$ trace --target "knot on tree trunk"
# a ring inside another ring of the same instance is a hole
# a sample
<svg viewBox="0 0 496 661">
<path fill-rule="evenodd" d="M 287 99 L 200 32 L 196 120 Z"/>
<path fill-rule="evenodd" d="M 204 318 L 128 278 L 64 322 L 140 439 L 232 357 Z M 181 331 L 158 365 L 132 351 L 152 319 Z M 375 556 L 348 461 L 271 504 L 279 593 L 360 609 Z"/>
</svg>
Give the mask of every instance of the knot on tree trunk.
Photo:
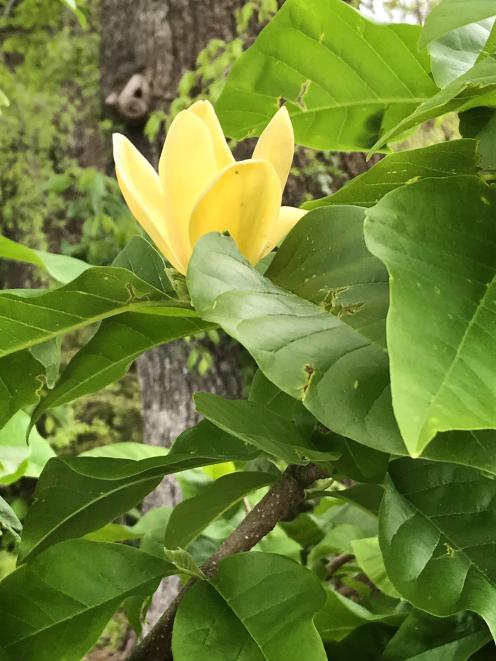
<svg viewBox="0 0 496 661">
<path fill-rule="evenodd" d="M 151 110 L 151 95 L 150 84 L 145 74 L 141 73 L 135 73 L 129 79 L 120 93 L 116 92 L 112 92 L 105 100 L 105 104 L 109 107 L 113 108 L 116 113 L 129 124 L 134 124 L 143 122 L 148 116 Z"/>
</svg>

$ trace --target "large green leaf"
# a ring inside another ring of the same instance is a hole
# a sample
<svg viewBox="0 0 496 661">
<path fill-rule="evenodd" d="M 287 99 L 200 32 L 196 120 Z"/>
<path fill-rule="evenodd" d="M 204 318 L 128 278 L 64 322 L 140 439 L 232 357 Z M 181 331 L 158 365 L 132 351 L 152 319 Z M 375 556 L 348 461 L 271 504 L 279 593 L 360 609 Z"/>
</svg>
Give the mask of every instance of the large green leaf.
<svg viewBox="0 0 496 661">
<path fill-rule="evenodd" d="M 22 408 L 38 401 L 39 391 L 41 389 L 45 371 L 41 364 L 27 351 L 22 351 L 18 353 L 0 358 L 0 428 L 2 428 L 13 415 Z"/>
<path fill-rule="evenodd" d="M 212 326 L 189 316 L 169 316 L 128 312 L 113 318 L 105 320 L 91 340 L 78 352 L 65 369 L 55 387 L 46 394 L 33 414 L 34 422 L 47 410 L 91 393 L 98 391 L 122 377 L 128 370 L 133 360 L 145 351 L 151 348 L 185 336 L 193 335 Z"/>
<path fill-rule="evenodd" d="M 69 256 L 56 254 L 29 248 L 6 237 L 0 235 L 0 258 L 28 263 L 43 269 L 47 271 L 50 276 L 57 281 L 63 283 L 67 283 L 75 279 L 91 266 L 83 261 Z"/>
<path fill-rule="evenodd" d="M 139 310 L 178 316 L 186 305 L 167 296 L 126 269 L 113 267 L 94 267 L 86 271 L 75 280 L 65 286 L 34 296 L 24 297 L 8 293 L 0 294 L 0 357 L 41 343 L 68 332 L 124 312 Z"/>
<path fill-rule="evenodd" d="M 389 642 L 383 654 L 382 661 L 467 661 L 474 658 L 473 654 L 483 647 L 491 638 L 490 634 L 480 619 L 469 613 L 465 613 L 446 618 L 435 618 L 415 609 L 405 620 Z"/>
<path fill-rule="evenodd" d="M 421 460 L 401 459 L 390 464 L 390 479 L 380 510 L 380 544 L 389 577 L 397 590 L 414 605 L 437 616 L 448 616 L 464 610 L 476 611 L 485 619 L 494 636 L 496 632 L 496 565 L 493 552 L 496 535 L 496 481 L 473 470 L 449 464 Z"/>
<path fill-rule="evenodd" d="M 352 206 L 335 206 L 314 211 L 299 222 L 278 251 L 266 274 L 268 278 L 280 286 L 318 305 L 323 309 L 333 314 L 373 343 L 385 348 L 385 322 L 388 305 L 388 276 L 383 264 L 367 248 L 363 237 L 364 209 Z"/>
<path fill-rule="evenodd" d="M 494 23 L 494 18 L 490 18 L 461 27 L 444 35 L 430 44 L 429 49 L 431 56 L 433 78 L 441 88 L 464 74 L 481 58 L 485 48 L 490 48 L 488 42 Z"/>
<path fill-rule="evenodd" d="M 200 240 L 195 248 L 188 274 L 189 289 L 196 308 L 205 320 L 217 322 L 231 335 L 241 342 L 256 360 L 262 372 L 283 391 L 300 400 L 326 426 L 337 433 L 382 451 L 403 454 L 405 449 L 393 416 L 390 397 L 388 357 L 383 348 L 374 344 L 335 315 L 312 303 L 278 287 L 255 271 L 241 256 L 230 238 L 211 234 Z"/>
<path fill-rule="evenodd" d="M 80 536 L 97 529 L 131 509 L 159 484 L 164 475 L 200 466 L 218 463 L 234 459 L 251 459 L 255 454 L 231 437 L 221 438 L 214 426 L 204 425 L 189 431 L 185 440 L 178 439 L 182 445 L 181 451 L 171 452 L 166 457 L 154 457 L 138 461 L 119 459 L 88 457 L 67 458 L 59 457 L 51 460 L 41 475 L 36 490 L 36 499 L 26 518 L 20 549 L 20 561 L 31 558 L 45 548 L 65 539 Z"/>
<path fill-rule="evenodd" d="M 286 0 L 281 10 L 258 37 L 254 44 L 235 64 L 217 104 L 217 110 L 227 134 L 238 139 L 261 132 L 283 100 L 287 101 L 298 142 L 318 149 L 351 150 L 364 150 L 373 145 L 381 133 L 388 130 L 415 109 L 417 105 L 434 94 L 437 89 L 428 74 L 429 62 L 427 53 L 420 53 L 416 46 L 420 28 L 409 25 L 382 25 L 368 20 L 341 0 L 324 0 L 309 4 L 307 0 Z"/>
<path fill-rule="evenodd" d="M 153 593 L 162 577 L 175 571 L 170 563 L 125 545 L 95 543 L 85 540 L 68 540 L 49 549 L 35 559 L 30 565 L 19 568 L 0 583 L 0 646 L 7 661 L 33 660 L 40 661 L 79 661 L 96 641 L 107 622 L 125 598 L 135 595 L 144 597 Z"/>
<path fill-rule="evenodd" d="M 252 401 L 242 400 L 228 400 L 211 393 L 197 393 L 194 398 L 197 410 L 210 421 L 221 429 L 265 452 L 289 463 L 300 464 L 305 464 L 310 461 L 319 462 L 326 462 L 339 459 L 341 453 L 333 447 L 332 439 L 327 440 L 325 436 L 317 439 L 301 433 L 291 421 Z"/>
<path fill-rule="evenodd" d="M 189 661 L 209 658 L 218 661 L 230 661 L 241 658 L 245 661 L 287 661 L 291 659 L 304 659 L 308 661 L 323 661 L 327 659 L 322 643 L 313 623 L 313 616 L 324 605 L 325 595 L 316 576 L 293 561 L 278 555 L 262 553 L 251 553 L 233 556 L 221 561 L 217 575 L 209 582 L 198 582 L 186 593 L 179 606 L 173 630 L 173 653 L 175 661 Z"/>
<path fill-rule="evenodd" d="M 493 0 L 450 0 L 441 0 L 432 10 L 426 19 L 420 38 L 420 46 L 423 47 L 432 41 L 451 31 L 461 27 L 496 15 L 496 8 Z"/>
<path fill-rule="evenodd" d="M 467 72 L 453 81 L 428 100 L 419 105 L 415 111 L 392 128 L 386 131 L 373 147 L 372 153 L 384 145 L 400 138 L 405 132 L 426 121 L 450 112 L 460 113 L 475 107 L 483 106 L 496 107 L 496 56 L 489 56 L 477 63 Z"/>
<path fill-rule="evenodd" d="M 303 207 L 311 210 L 322 206 L 335 205 L 354 205 L 362 207 L 372 207 L 389 192 L 403 185 L 420 179 L 444 177 L 456 174 L 477 174 L 478 165 L 477 141 L 468 140 L 455 140 L 418 149 L 389 154 L 368 170 L 353 179 L 342 188 L 332 195 L 306 203 Z"/>
<path fill-rule="evenodd" d="M 493 247 L 496 242 L 496 190 L 485 185 L 479 178 L 466 176 L 439 180 L 427 180 L 393 191 L 367 213 L 366 236 L 370 250 L 385 262 L 391 275 L 391 297 L 388 321 L 388 343 L 394 411 L 406 445 L 412 455 L 418 456 L 438 431 L 485 429 L 496 428 L 496 392 L 494 386 L 496 367 L 496 259 Z"/>
<path fill-rule="evenodd" d="M 223 476 L 201 491 L 199 495 L 179 503 L 174 509 L 169 520 L 165 535 L 165 547 L 172 548 L 178 547 L 186 548 L 209 524 L 250 493 L 274 482 L 276 477 L 270 474 L 258 472 L 237 472 Z"/>
</svg>

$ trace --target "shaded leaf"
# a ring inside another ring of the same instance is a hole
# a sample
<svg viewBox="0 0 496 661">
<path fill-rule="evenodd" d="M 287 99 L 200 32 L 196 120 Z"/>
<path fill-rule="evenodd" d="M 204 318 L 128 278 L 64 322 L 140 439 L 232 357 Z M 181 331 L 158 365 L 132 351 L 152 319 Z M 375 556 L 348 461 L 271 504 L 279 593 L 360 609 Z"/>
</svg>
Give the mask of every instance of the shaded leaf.
<svg viewBox="0 0 496 661">
<path fill-rule="evenodd" d="M 399 607 L 391 608 L 379 613 L 372 612 L 362 605 L 351 600 L 330 589 L 326 588 L 326 602 L 324 607 L 317 615 L 315 621 L 316 626 L 324 642 L 337 641 L 347 637 L 350 633 L 367 622 L 375 622 L 396 625 L 404 619 L 407 614 Z"/>
<path fill-rule="evenodd" d="M 218 574 L 208 582 L 197 583 L 186 593 L 179 606 L 173 630 L 173 653 L 175 661 L 188 661 L 192 659 L 211 658 L 217 661 L 230 661 L 241 656 L 246 661 L 285 661 L 298 658 L 307 661 L 326 661 L 326 654 L 312 621 L 315 614 L 324 604 L 325 595 L 316 576 L 293 561 L 281 556 L 262 553 L 251 553 L 232 556 L 220 562 Z"/>
<path fill-rule="evenodd" d="M 170 549 L 175 547 L 186 548 L 209 524 L 250 493 L 274 482 L 277 477 L 265 473 L 247 472 L 237 472 L 223 476 L 201 491 L 199 495 L 181 502 L 173 510 L 169 520 L 165 535 L 165 546 Z"/>
<path fill-rule="evenodd" d="M 92 647 L 109 619 L 125 598 L 134 595 L 144 596 L 153 593 L 162 577 L 175 572 L 171 564 L 125 545 L 100 544 L 84 540 L 69 540 L 47 550 L 27 566 L 22 566 L 0 583 L 0 640 L 2 649 L 8 661 L 18 661 L 22 659 L 77 661 Z"/>
<path fill-rule="evenodd" d="M 228 400 L 211 393 L 197 393 L 194 397 L 197 410 L 209 420 L 221 429 L 267 453 L 284 460 L 288 463 L 303 464 L 313 461 L 319 462 L 337 460 L 341 454 L 333 448 L 331 443 L 323 436 L 321 444 L 309 437 L 304 435 L 288 420 L 259 405 L 252 401 L 242 400 Z"/>
<path fill-rule="evenodd" d="M 481 621 L 472 614 L 465 613 L 447 618 L 436 618 L 420 611 L 414 610 L 405 620 L 389 642 L 382 657 L 383 661 L 447 661 L 468 661 L 473 658 L 473 654 L 483 647 L 491 638 L 487 629 Z"/>
<path fill-rule="evenodd" d="M 44 369 L 40 362 L 27 351 L 22 351 L 18 353 L 0 358 L 0 428 L 4 426 L 15 413 L 24 407 L 37 402 L 45 373 Z"/>
</svg>

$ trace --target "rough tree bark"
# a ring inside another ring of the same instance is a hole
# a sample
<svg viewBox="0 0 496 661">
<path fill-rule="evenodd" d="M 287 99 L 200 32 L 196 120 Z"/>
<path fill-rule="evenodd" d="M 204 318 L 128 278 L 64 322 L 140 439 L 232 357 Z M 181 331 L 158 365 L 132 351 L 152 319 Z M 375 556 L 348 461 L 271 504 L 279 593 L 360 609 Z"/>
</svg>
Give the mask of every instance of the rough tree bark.
<svg viewBox="0 0 496 661">
<path fill-rule="evenodd" d="M 201 5 L 195 0 L 102 0 L 101 11 L 102 38 L 101 55 L 101 76 L 104 105 L 107 114 L 123 122 L 127 135 L 152 162 L 157 162 L 160 145 L 150 145 L 143 134 L 143 125 L 152 110 L 159 109 L 166 111 L 176 95 L 178 83 L 183 72 L 194 67 L 198 52 L 213 38 L 232 39 L 235 32 L 235 10 L 243 5 L 243 0 L 202 0 Z M 178 434 L 198 421 L 192 400 L 192 393 L 206 389 L 235 399 L 241 395 L 241 379 L 238 361 L 238 347 L 224 339 L 218 347 L 210 347 L 214 356 L 214 365 L 203 378 L 185 367 L 189 349 L 187 343 L 180 341 L 150 351 L 138 360 L 138 374 L 142 390 L 145 442 L 169 447 Z M 159 506 L 173 506 L 182 498 L 175 476 L 168 476 L 144 504 L 146 509 Z M 148 613 L 148 624 L 153 623 L 178 592 L 176 579 L 170 579 L 162 584 Z"/>
</svg>

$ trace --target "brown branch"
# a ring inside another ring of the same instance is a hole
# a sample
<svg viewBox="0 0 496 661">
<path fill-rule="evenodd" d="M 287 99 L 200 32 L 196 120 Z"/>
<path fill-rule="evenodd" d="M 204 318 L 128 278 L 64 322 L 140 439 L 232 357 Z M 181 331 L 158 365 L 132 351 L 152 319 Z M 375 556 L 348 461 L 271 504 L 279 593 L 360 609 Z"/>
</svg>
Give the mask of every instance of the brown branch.
<svg viewBox="0 0 496 661">
<path fill-rule="evenodd" d="M 336 573 L 336 571 L 344 565 L 349 562 L 355 559 L 355 557 L 353 554 L 346 553 L 335 556 L 328 564 L 327 569 L 331 576 Z"/>
<path fill-rule="evenodd" d="M 328 477 L 328 473 L 318 466 L 311 464 L 307 466 L 290 466 L 266 495 L 247 515 L 240 525 L 222 544 L 216 552 L 201 568 L 208 578 L 216 574 L 219 563 L 225 558 L 234 554 L 250 550 L 274 528 L 278 522 L 294 517 L 305 498 L 305 489 L 317 480 Z M 193 585 L 194 581 L 190 581 L 181 591 L 150 632 L 136 647 L 128 657 L 128 661 L 172 661 L 172 630 L 175 616 L 179 605 L 186 591 Z"/>
</svg>

